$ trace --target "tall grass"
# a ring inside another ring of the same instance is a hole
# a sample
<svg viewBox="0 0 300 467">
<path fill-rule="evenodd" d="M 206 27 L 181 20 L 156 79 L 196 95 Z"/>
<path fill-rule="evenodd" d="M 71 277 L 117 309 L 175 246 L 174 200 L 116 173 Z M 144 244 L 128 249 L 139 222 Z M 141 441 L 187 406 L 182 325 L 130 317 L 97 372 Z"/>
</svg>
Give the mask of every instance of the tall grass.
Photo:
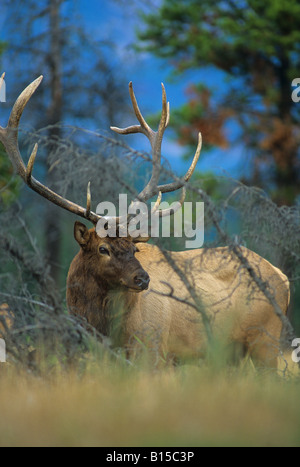
<svg viewBox="0 0 300 467">
<path fill-rule="evenodd" d="M 300 380 L 284 378 L 273 372 L 263 373 L 256 370 L 249 360 L 236 367 L 224 366 L 211 364 L 183 365 L 176 368 L 164 367 L 157 370 L 150 369 L 146 364 L 132 366 L 104 357 L 97 362 L 93 360 L 80 372 L 77 368 L 67 371 L 57 368 L 52 373 L 35 376 L 8 364 L 2 364 L 0 376 L 0 446 L 153 446 L 157 447 L 186 446 L 300 446 L 300 404 L 299 400 Z"/>
</svg>

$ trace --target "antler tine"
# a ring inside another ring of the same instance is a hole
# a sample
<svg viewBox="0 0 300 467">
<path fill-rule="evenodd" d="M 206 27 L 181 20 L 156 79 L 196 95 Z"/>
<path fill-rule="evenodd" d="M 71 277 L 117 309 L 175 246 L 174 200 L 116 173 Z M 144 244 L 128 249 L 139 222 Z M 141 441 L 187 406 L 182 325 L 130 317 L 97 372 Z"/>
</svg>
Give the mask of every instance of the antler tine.
<svg viewBox="0 0 300 467">
<path fill-rule="evenodd" d="M 199 131 L 198 138 L 198 142 L 196 151 L 193 160 L 189 169 L 185 175 L 185 176 L 171 183 L 158 186 L 158 190 L 162 192 L 163 193 L 171 192 L 181 188 L 189 181 L 194 171 L 200 156 L 201 151 L 202 147 L 202 136 L 200 132 Z"/>
<path fill-rule="evenodd" d="M 160 122 L 158 130 L 158 135 L 162 138 L 164 132 L 167 126 L 168 126 L 170 114 L 170 107 L 169 102 L 167 102 L 166 92 L 165 87 L 163 83 L 161 83 L 162 89 L 162 113 Z"/>
<path fill-rule="evenodd" d="M 141 112 L 138 105 L 134 91 L 132 81 L 129 84 L 129 91 L 134 111 L 137 118 L 140 123 L 140 131 L 144 133 L 148 136 L 153 136 L 154 132 L 149 125 L 148 125 Z"/>
<path fill-rule="evenodd" d="M 16 101 L 11 112 L 8 123 L 7 127 L 5 128 L 0 127 L 0 139 L 6 148 L 7 149 L 7 153 L 10 158 L 12 163 L 21 177 L 26 181 L 26 169 L 18 148 L 18 130 L 19 122 L 25 107 L 29 100 L 40 84 L 44 76 L 40 76 L 40 77 L 30 84 L 20 95 Z"/>
<path fill-rule="evenodd" d="M 26 182 L 30 187 L 32 177 L 32 173 L 34 164 L 36 157 L 38 149 L 38 145 L 37 142 L 34 146 L 34 147 L 29 159 L 26 171 Z"/>
<path fill-rule="evenodd" d="M 160 195 L 163 193 L 175 191 L 176 190 L 182 188 L 182 195 L 176 207 L 158 211 L 160 216 L 163 217 L 173 215 L 181 208 L 184 202 L 186 195 L 186 189 L 184 185 L 188 182 L 192 175 L 199 159 L 200 154 L 202 146 L 202 136 L 199 131 L 198 138 L 198 143 L 196 151 L 191 165 L 189 169 L 183 178 L 176 181 L 170 184 L 162 185 L 158 187 Z M 156 203 L 158 203 L 158 199 Z M 156 209 L 158 209 L 158 205 Z"/>
<path fill-rule="evenodd" d="M 138 121 L 140 122 L 140 125 L 135 125 L 127 127 L 123 129 L 117 127 L 111 126 L 111 130 L 116 132 L 120 134 L 125 134 L 142 133 L 146 135 L 150 140 L 151 144 L 155 133 L 147 123 L 144 118 L 139 108 L 133 88 L 132 81 L 129 84 L 129 92 L 133 108 Z"/>
<path fill-rule="evenodd" d="M 158 209 L 161 203 L 162 198 L 162 194 L 163 193 L 159 192 L 157 199 L 151 211 L 151 214 L 155 213 Z"/>
<path fill-rule="evenodd" d="M 159 191 L 157 187 L 158 185 L 161 169 L 161 151 L 163 136 L 166 128 L 169 122 L 170 111 L 170 107 L 167 101 L 165 88 L 163 83 L 161 83 L 162 89 L 162 112 L 160 121 L 157 133 L 155 133 L 155 137 L 154 141 L 152 145 L 152 166 L 153 164 L 152 176 L 147 186 L 142 192 L 142 196 L 146 196 L 146 200 L 150 198 Z"/>
<path fill-rule="evenodd" d="M 91 182 L 89 181 L 87 188 L 87 200 L 86 215 L 87 219 L 90 215 L 91 213 Z"/>
<path fill-rule="evenodd" d="M 31 97 L 41 83 L 43 76 L 40 76 L 28 86 L 20 95 L 16 101 L 11 112 L 6 129 L 0 126 L 0 140 L 4 146 L 7 153 L 13 165 L 18 173 L 24 181 L 31 189 L 58 206 L 64 209 L 88 220 L 96 224 L 101 217 L 91 211 L 91 204 L 90 185 L 89 183 L 87 194 L 87 207 L 84 208 L 62 197 L 32 177 L 33 168 L 39 145 L 35 144 L 29 159 L 27 167 L 26 168 L 19 149 L 18 138 L 19 123 L 24 110 Z M 4 75 L 0 78 L 3 82 Z"/>
<path fill-rule="evenodd" d="M 184 177 L 185 182 L 189 181 L 193 173 L 199 159 L 202 147 L 202 135 L 200 131 L 198 134 L 198 142 L 195 154 L 191 165 L 188 171 Z"/>
<path fill-rule="evenodd" d="M 180 200 L 175 203 L 177 203 L 174 208 L 169 208 L 161 210 L 158 210 L 158 209 L 160 202 L 158 203 L 159 200 L 157 200 L 154 207 L 157 206 L 155 211 L 153 207 L 152 213 L 157 211 L 159 214 L 160 219 L 162 217 L 171 216 L 175 214 L 182 206 L 185 200 L 186 196 L 186 189 L 184 186 L 182 189 L 182 194 Z M 160 200 L 161 202 L 161 198 L 160 196 Z M 160 194 L 161 196 L 161 191 Z"/>
<path fill-rule="evenodd" d="M 194 171 L 200 156 L 202 145 L 202 136 L 199 131 L 198 138 L 198 143 L 196 151 L 191 165 L 189 169 L 183 178 L 179 179 L 172 183 L 164 185 L 160 185 L 158 188 L 159 192 L 158 198 L 151 213 L 158 211 L 160 217 L 164 217 L 174 215 L 182 206 L 184 202 L 186 195 L 186 189 L 184 185 L 189 181 Z M 179 189 L 182 188 L 182 194 L 181 199 L 177 202 L 177 206 L 174 208 L 170 208 L 162 210 L 158 210 L 162 197 L 162 193 L 172 192 Z"/>
<path fill-rule="evenodd" d="M 9 119 L 7 128 L 12 129 L 18 129 L 19 123 L 23 112 L 28 102 L 40 84 L 43 79 L 42 75 L 34 81 L 29 85 L 26 88 L 20 95 L 16 101 L 11 112 Z"/>
</svg>

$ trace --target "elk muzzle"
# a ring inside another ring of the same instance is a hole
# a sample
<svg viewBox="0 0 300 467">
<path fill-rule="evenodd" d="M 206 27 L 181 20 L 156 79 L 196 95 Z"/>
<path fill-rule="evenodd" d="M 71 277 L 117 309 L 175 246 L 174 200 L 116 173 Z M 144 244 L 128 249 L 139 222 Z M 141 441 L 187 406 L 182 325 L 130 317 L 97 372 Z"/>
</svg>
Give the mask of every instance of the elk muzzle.
<svg viewBox="0 0 300 467">
<path fill-rule="evenodd" d="M 120 280 L 121 285 L 122 285 L 131 290 L 131 291 L 140 292 L 145 290 L 148 289 L 150 278 L 147 272 L 141 268 L 131 273 L 128 278 Z"/>
<path fill-rule="evenodd" d="M 148 274 L 143 270 L 141 272 L 134 277 L 134 282 L 138 288 L 139 287 L 141 290 L 145 290 L 148 289 L 150 278 Z"/>
</svg>

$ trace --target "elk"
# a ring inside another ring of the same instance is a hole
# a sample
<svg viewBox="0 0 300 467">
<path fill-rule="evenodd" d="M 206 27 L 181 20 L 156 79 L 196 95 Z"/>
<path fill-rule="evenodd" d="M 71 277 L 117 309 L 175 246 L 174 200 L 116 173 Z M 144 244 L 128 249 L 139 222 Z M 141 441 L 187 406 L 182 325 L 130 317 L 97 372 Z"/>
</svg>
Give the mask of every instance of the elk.
<svg viewBox="0 0 300 467">
<path fill-rule="evenodd" d="M 23 161 L 18 144 L 18 129 L 21 116 L 27 103 L 40 84 L 42 76 L 28 86 L 20 95 L 13 107 L 6 128 L 0 127 L 0 140 L 19 175 L 30 188 L 53 203 L 91 222 L 94 226 L 89 228 L 81 222 L 75 221 L 74 236 L 80 247 L 79 251 L 71 263 L 67 279 L 67 303 L 69 312 L 84 317 L 100 334 L 112 337 L 115 343 L 123 347 L 130 357 L 137 354 L 141 345 L 148 347 L 150 353 L 166 358 L 177 359 L 205 354 L 211 333 L 215 336 L 225 336 L 229 343 L 236 343 L 248 352 L 261 364 L 275 366 L 279 350 L 279 340 L 290 297 L 288 278 L 279 270 L 254 252 L 240 246 L 237 255 L 231 247 L 207 248 L 177 252 L 166 252 L 147 242 L 150 238 L 110 236 L 101 237 L 97 234 L 96 224 L 102 217 L 91 211 L 91 192 L 88 184 L 86 207 L 80 206 L 62 197 L 35 179 L 32 174 L 38 147 L 34 146 L 27 167 Z M 141 133 L 148 137 L 152 152 L 152 172 L 150 180 L 137 196 L 137 200 L 145 202 L 157 196 L 154 208 L 161 217 L 174 214 L 174 209 L 159 210 L 162 194 L 182 190 L 179 208 L 184 203 L 185 188 L 193 173 L 201 151 L 201 133 L 191 166 L 185 176 L 167 184 L 159 185 L 161 169 L 161 148 L 164 133 L 169 121 L 169 107 L 164 86 L 162 84 L 162 112 L 158 130 L 154 132 L 141 114 L 131 82 L 129 92 L 138 124 L 123 129 L 111 127 L 113 131 L 123 135 Z"/>
</svg>

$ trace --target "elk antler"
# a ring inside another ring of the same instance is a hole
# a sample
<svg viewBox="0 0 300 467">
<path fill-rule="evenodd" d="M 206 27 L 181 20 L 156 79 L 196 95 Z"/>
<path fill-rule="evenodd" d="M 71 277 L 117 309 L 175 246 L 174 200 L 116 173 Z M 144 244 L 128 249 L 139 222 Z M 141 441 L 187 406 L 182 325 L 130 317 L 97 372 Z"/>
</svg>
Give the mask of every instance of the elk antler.
<svg viewBox="0 0 300 467">
<path fill-rule="evenodd" d="M 26 167 L 20 152 L 18 142 L 19 123 L 25 108 L 30 99 L 42 81 L 43 77 L 42 75 L 28 86 L 20 95 L 16 101 L 11 112 L 6 129 L 0 126 L 0 141 L 4 146 L 7 153 L 16 171 L 27 185 L 34 191 L 58 206 L 64 209 L 90 221 L 95 224 L 103 217 L 91 211 L 91 199 L 90 182 L 87 188 L 87 203 L 85 208 L 70 201 L 56 193 L 41 183 L 32 176 L 33 169 L 39 145 L 35 144 Z M 165 89 L 162 83 L 163 96 L 162 115 L 157 133 L 152 130 L 143 117 L 139 109 L 132 87 L 132 82 L 129 86 L 130 95 L 135 113 L 140 125 L 136 125 L 123 129 L 111 127 L 111 129 L 121 134 L 140 133 L 145 134 L 151 143 L 152 151 L 152 175 L 150 180 L 146 186 L 137 197 L 138 200 L 144 202 L 156 195 L 159 195 L 154 207 L 154 211 L 158 210 L 161 201 L 161 194 L 183 188 L 183 193 L 181 199 L 178 204 L 178 208 L 183 204 L 185 197 L 185 183 L 190 179 L 199 158 L 201 147 L 201 135 L 199 132 L 199 137 L 198 146 L 192 163 L 190 168 L 184 177 L 166 185 L 158 185 L 161 168 L 161 148 L 163 135 L 169 121 L 169 105 L 167 102 Z M 159 210 L 160 216 L 170 215 L 175 212 L 176 209 Z M 5 73 L 0 78 L 0 89 L 3 84 Z M 121 218 L 116 218 L 117 223 Z"/>
<path fill-rule="evenodd" d="M 87 207 L 84 208 L 62 197 L 32 177 L 33 168 L 39 146 L 35 144 L 26 167 L 24 163 L 19 149 L 18 140 L 19 123 L 23 112 L 28 102 L 42 81 L 43 76 L 40 76 L 27 87 L 20 95 L 16 101 L 11 112 L 6 129 L 0 126 L 0 140 L 4 146 L 7 153 L 15 169 L 27 185 L 34 191 L 58 206 L 90 221 L 95 224 L 102 218 L 91 211 L 91 202 L 90 183 L 87 189 Z M 0 88 L 4 78 L 4 73 L 0 79 Z"/>
<path fill-rule="evenodd" d="M 185 197 L 185 185 L 191 177 L 198 161 L 200 155 L 202 143 L 201 133 L 199 133 L 197 149 L 191 165 L 188 171 L 183 178 L 178 179 L 171 183 L 158 186 L 161 169 L 161 149 L 164 132 L 169 122 L 170 110 L 167 101 L 165 88 L 162 82 L 162 114 L 157 132 L 151 129 L 145 120 L 138 106 L 136 98 L 133 90 L 132 82 L 129 83 L 129 91 L 134 111 L 137 118 L 140 124 L 127 127 L 123 129 L 116 127 L 109 127 L 115 132 L 126 135 L 129 134 L 141 133 L 145 135 L 150 142 L 152 151 L 152 175 L 148 183 L 142 191 L 138 194 L 137 199 L 140 201 L 145 202 L 157 194 L 160 201 L 161 193 L 172 192 L 182 188 L 183 192 L 177 208 L 173 209 L 159 210 L 160 217 L 172 214 L 183 205 Z M 154 205 L 158 207 L 158 202 Z"/>
</svg>

